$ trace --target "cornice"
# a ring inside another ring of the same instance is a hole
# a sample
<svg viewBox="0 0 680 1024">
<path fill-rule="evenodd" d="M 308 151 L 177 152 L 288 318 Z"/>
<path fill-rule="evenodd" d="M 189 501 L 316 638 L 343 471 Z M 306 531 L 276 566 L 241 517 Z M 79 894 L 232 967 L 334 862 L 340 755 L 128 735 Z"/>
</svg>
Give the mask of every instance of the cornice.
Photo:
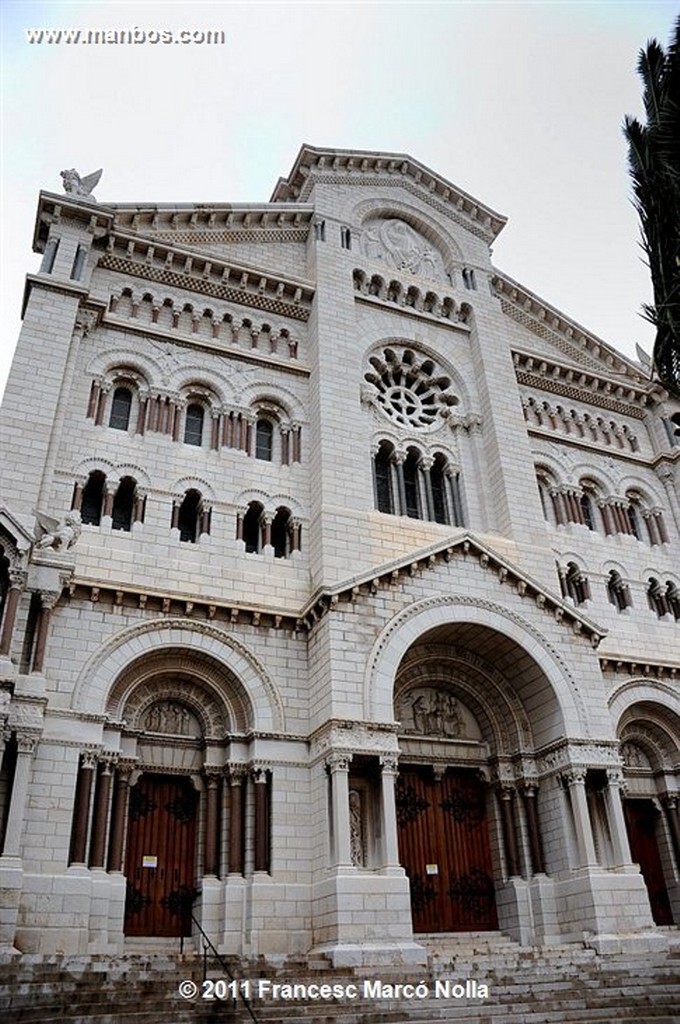
<svg viewBox="0 0 680 1024">
<path fill-rule="evenodd" d="M 33 236 L 33 251 L 43 253 L 50 225 L 58 223 L 63 219 L 75 220 L 81 223 L 89 233 L 96 237 L 101 237 L 109 231 L 113 223 L 113 214 L 110 208 L 92 201 L 77 199 L 70 195 L 40 191 Z"/>
<path fill-rule="evenodd" d="M 648 409 L 657 399 L 650 384 L 636 385 L 629 381 L 623 382 L 593 370 L 564 363 L 556 359 L 513 348 L 512 354 L 516 378 L 519 384 L 556 394 L 638 419 L 644 419 Z"/>
<path fill-rule="evenodd" d="M 614 675 L 638 676 L 660 679 L 665 678 L 675 680 L 680 678 L 680 662 L 672 663 L 643 659 L 635 659 L 624 655 L 620 656 L 614 653 L 600 656 L 599 660 L 601 672 Z"/>
<path fill-rule="evenodd" d="M 559 431 L 527 425 L 527 432 L 529 436 L 553 443 L 579 449 L 592 454 L 604 454 L 609 457 L 637 466 L 646 466 L 653 468 L 656 460 L 651 459 L 632 452 L 603 446 L 595 442 L 590 443 L 579 438 L 561 433 Z"/>
<path fill-rule="evenodd" d="M 435 204 L 449 216 L 477 235 L 491 242 L 500 232 L 508 220 L 407 154 L 320 148 L 302 145 L 289 176 L 278 180 L 271 197 L 274 203 L 303 201 L 308 197 L 314 180 L 337 184 L 367 186 L 374 185 L 405 188 L 431 204 Z"/>
<path fill-rule="evenodd" d="M 183 235 L 201 235 L 201 240 L 210 245 L 222 242 L 251 241 L 263 242 L 274 241 L 306 240 L 314 214 L 313 205 L 276 203 L 244 204 L 213 203 L 205 204 L 145 204 L 123 203 L 107 205 L 114 215 L 116 229 L 137 233 L 145 233 L 154 238 L 164 233 L 181 243 Z M 295 231 L 295 239 L 281 237 Z"/>
<path fill-rule="evenodd" d="M 550 339 L 552 335 L 557 344 L 561 344 L 566 355 L 574 360 L 576 365 L 570 368 L 585 373 L 617 375 L 617 382 L 624 387 L 641 389 L 647 392 L 656 386 L 647 380 L 639 368 L 598 337 L 507 275 L 497 272 L 491 282 L 502 303 L 505 312 L 511 315 L 513 310 L 522 317 L 522 322 L 540 336 Z M 584 356 L 594 363 L 589 367 L 583 367 L 579 362 Z"/>
<path fill-rule="evenodd" d="M 305 323 L 309 318 L 314 289 L 310 283 L 285 277 L 260 268 L 226 261 L 211 254 L 138 236 L 116 233 L 110 233 L 106 253 L 99 258 L 98 267 L 140 278 L 263 310 Z"/>
</svg>

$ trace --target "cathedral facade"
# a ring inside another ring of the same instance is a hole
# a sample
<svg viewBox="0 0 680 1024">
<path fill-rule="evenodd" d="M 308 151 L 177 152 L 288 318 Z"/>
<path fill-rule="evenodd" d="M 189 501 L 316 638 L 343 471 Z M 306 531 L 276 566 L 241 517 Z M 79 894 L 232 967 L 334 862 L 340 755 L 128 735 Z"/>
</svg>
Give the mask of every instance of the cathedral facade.
<svg viewBox="0 0 680 1024">
<path fill-rule="evenodd" d="M 0 943 L 28 952 L 117 953 L 204 930 L 222 952 L 283 957 L 325 950 L 336 964 L 424 961 L 421 934 L 496 931 L 533 946 L 584 940 L 599 950 L 664 946 L 666 927 L 680 921 L 680 695 L 680 441 L 673 418 L 680 409 L 643 369 L 492 265 L 490 248 L 505 219 L 409 156 L 303 148 L 267 204 L 96 203 L 89 184 L 68 171 L 64 194 L 40 193 L 33 240 L 41 268 L 27 277 L 21 333 L 0 417 L 0 710 L 4 751 L 0 776 Z"/>
</svg>

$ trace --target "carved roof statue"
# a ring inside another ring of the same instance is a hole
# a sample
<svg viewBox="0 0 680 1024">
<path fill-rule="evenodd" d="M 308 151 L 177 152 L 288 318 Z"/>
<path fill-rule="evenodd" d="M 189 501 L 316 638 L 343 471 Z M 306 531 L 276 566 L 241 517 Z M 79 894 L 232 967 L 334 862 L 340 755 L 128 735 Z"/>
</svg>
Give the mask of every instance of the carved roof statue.
<svg viewBox="0 0 680 1024">
<path fill-rule="evenodd" d="M 100 169 L 82 178 L 74 168 L 60 171 L 60 175 L 62 179 L 64 191 L 69 194 L 81 198 L 86 198 L 96 201 L 92 193 L 100 181 L 104 169 Z"/>
<path fill-rule="evenodd" d="M 76 510 L 69 510 L 60 521 L 36 510 L 36 547 L 40 549 L 51 548 L 56 551 L 66 550 L 74 546 L 80 536 L 82 530 L 80 512 Z"/>
</svg>

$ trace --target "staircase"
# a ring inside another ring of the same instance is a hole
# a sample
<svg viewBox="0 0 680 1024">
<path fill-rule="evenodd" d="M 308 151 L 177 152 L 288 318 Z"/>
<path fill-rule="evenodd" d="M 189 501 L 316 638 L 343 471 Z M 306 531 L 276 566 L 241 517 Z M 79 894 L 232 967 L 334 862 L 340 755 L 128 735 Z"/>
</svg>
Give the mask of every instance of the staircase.
<svg viewBox="0 0 680 1024">
<path fill-rule="evenodd" d="M 406 968 L 332 969 L 322 958 L 291 960 L 276 968 L 262 959 L 246 963 L 228 962 L 235 976 L 249 981 L 254 996 L 260 977 L 275 985 L 337 985 L 343 996 L 331 999 L 250 999 L 257 1024 L 434 1024 L 463 1021 L 489 1024 L 680 1024 L 680 937 L 672 934 L 669 954 L 598 956 L 594 951 L 575 945 L 539 949 L 521 947 L 501 936 L 463 937 L 456 939 L 420 937 L 429 950 L 429 967 L 419 973 Z M 199 954 L 160 951 L 153 954 L 132 954 L 119 957 L 6 957 L 0 963 L 0 1021 L 15 1024 L 243 1024 L 253 1024 L 253 1018 L 242 1003 L 235 1005 L 232 999 L 202 1000 L 203 962 Z M 408 998 L 388 986 L 422 983 L 427 987 L 427 998 Z M 181 981 L 194 981 L 200 995 L 183 1000 L 177 990 Z M 468 986 L 467 995 L 459 995 L 468 979 L 489 989 L 488 999 L 475 997 L 474 986 Z M 211 965 L 207 975 L 209 983 L 220 977 L 220 969 Z"/>
</svg>

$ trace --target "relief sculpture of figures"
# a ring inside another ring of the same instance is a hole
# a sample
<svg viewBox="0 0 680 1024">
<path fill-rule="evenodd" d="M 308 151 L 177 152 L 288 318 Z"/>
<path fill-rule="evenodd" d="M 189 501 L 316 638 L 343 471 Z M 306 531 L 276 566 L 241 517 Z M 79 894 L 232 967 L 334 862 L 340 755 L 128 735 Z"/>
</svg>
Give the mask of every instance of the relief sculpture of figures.
<svg viewBox="0 0 680 1024">
<path fill-rule="evenodd" d="M 80 512 L 76 510 L 69 510 L 62 519 L 58 520 L 35 509 L 36 525 L 37 548 L 42 549 L 51 548 L 56 551 L 66 550 L 74 546 L 81 534 L 82 530 Z"/>
<path fill-rule="evenodd" d="M 398 219 L 392 219 L 381 222 L 373 229 L 365 233 L 363 243 L 364 253 L 371 259 L 384 261 L 396 269 L 435 279 L 447 279 L 440 255 L 428 245 L 426 239 L 421 236 L 407 223 Z"/>
<path fill-rule="evenodd" d="M 77 171 L 73 168 L 61 171 L 60 175 L 62 179 L 64 191 L 69 194 L 79 198 L 87 198 L 96 201 L 92 193 L 100 181 L 103 172 L 103 168 L 81 178 Z"/>
<path fill-rule="evenodd" d="M 413 701 L 411 706 L 415 731 L 425 735 L 440 736 L 448 738 L 459 738 L 463 733 L 463 719 L 460 713 L 456 698 L 450 693 L 440 690 L 419 694 Z"/>
</svg>

